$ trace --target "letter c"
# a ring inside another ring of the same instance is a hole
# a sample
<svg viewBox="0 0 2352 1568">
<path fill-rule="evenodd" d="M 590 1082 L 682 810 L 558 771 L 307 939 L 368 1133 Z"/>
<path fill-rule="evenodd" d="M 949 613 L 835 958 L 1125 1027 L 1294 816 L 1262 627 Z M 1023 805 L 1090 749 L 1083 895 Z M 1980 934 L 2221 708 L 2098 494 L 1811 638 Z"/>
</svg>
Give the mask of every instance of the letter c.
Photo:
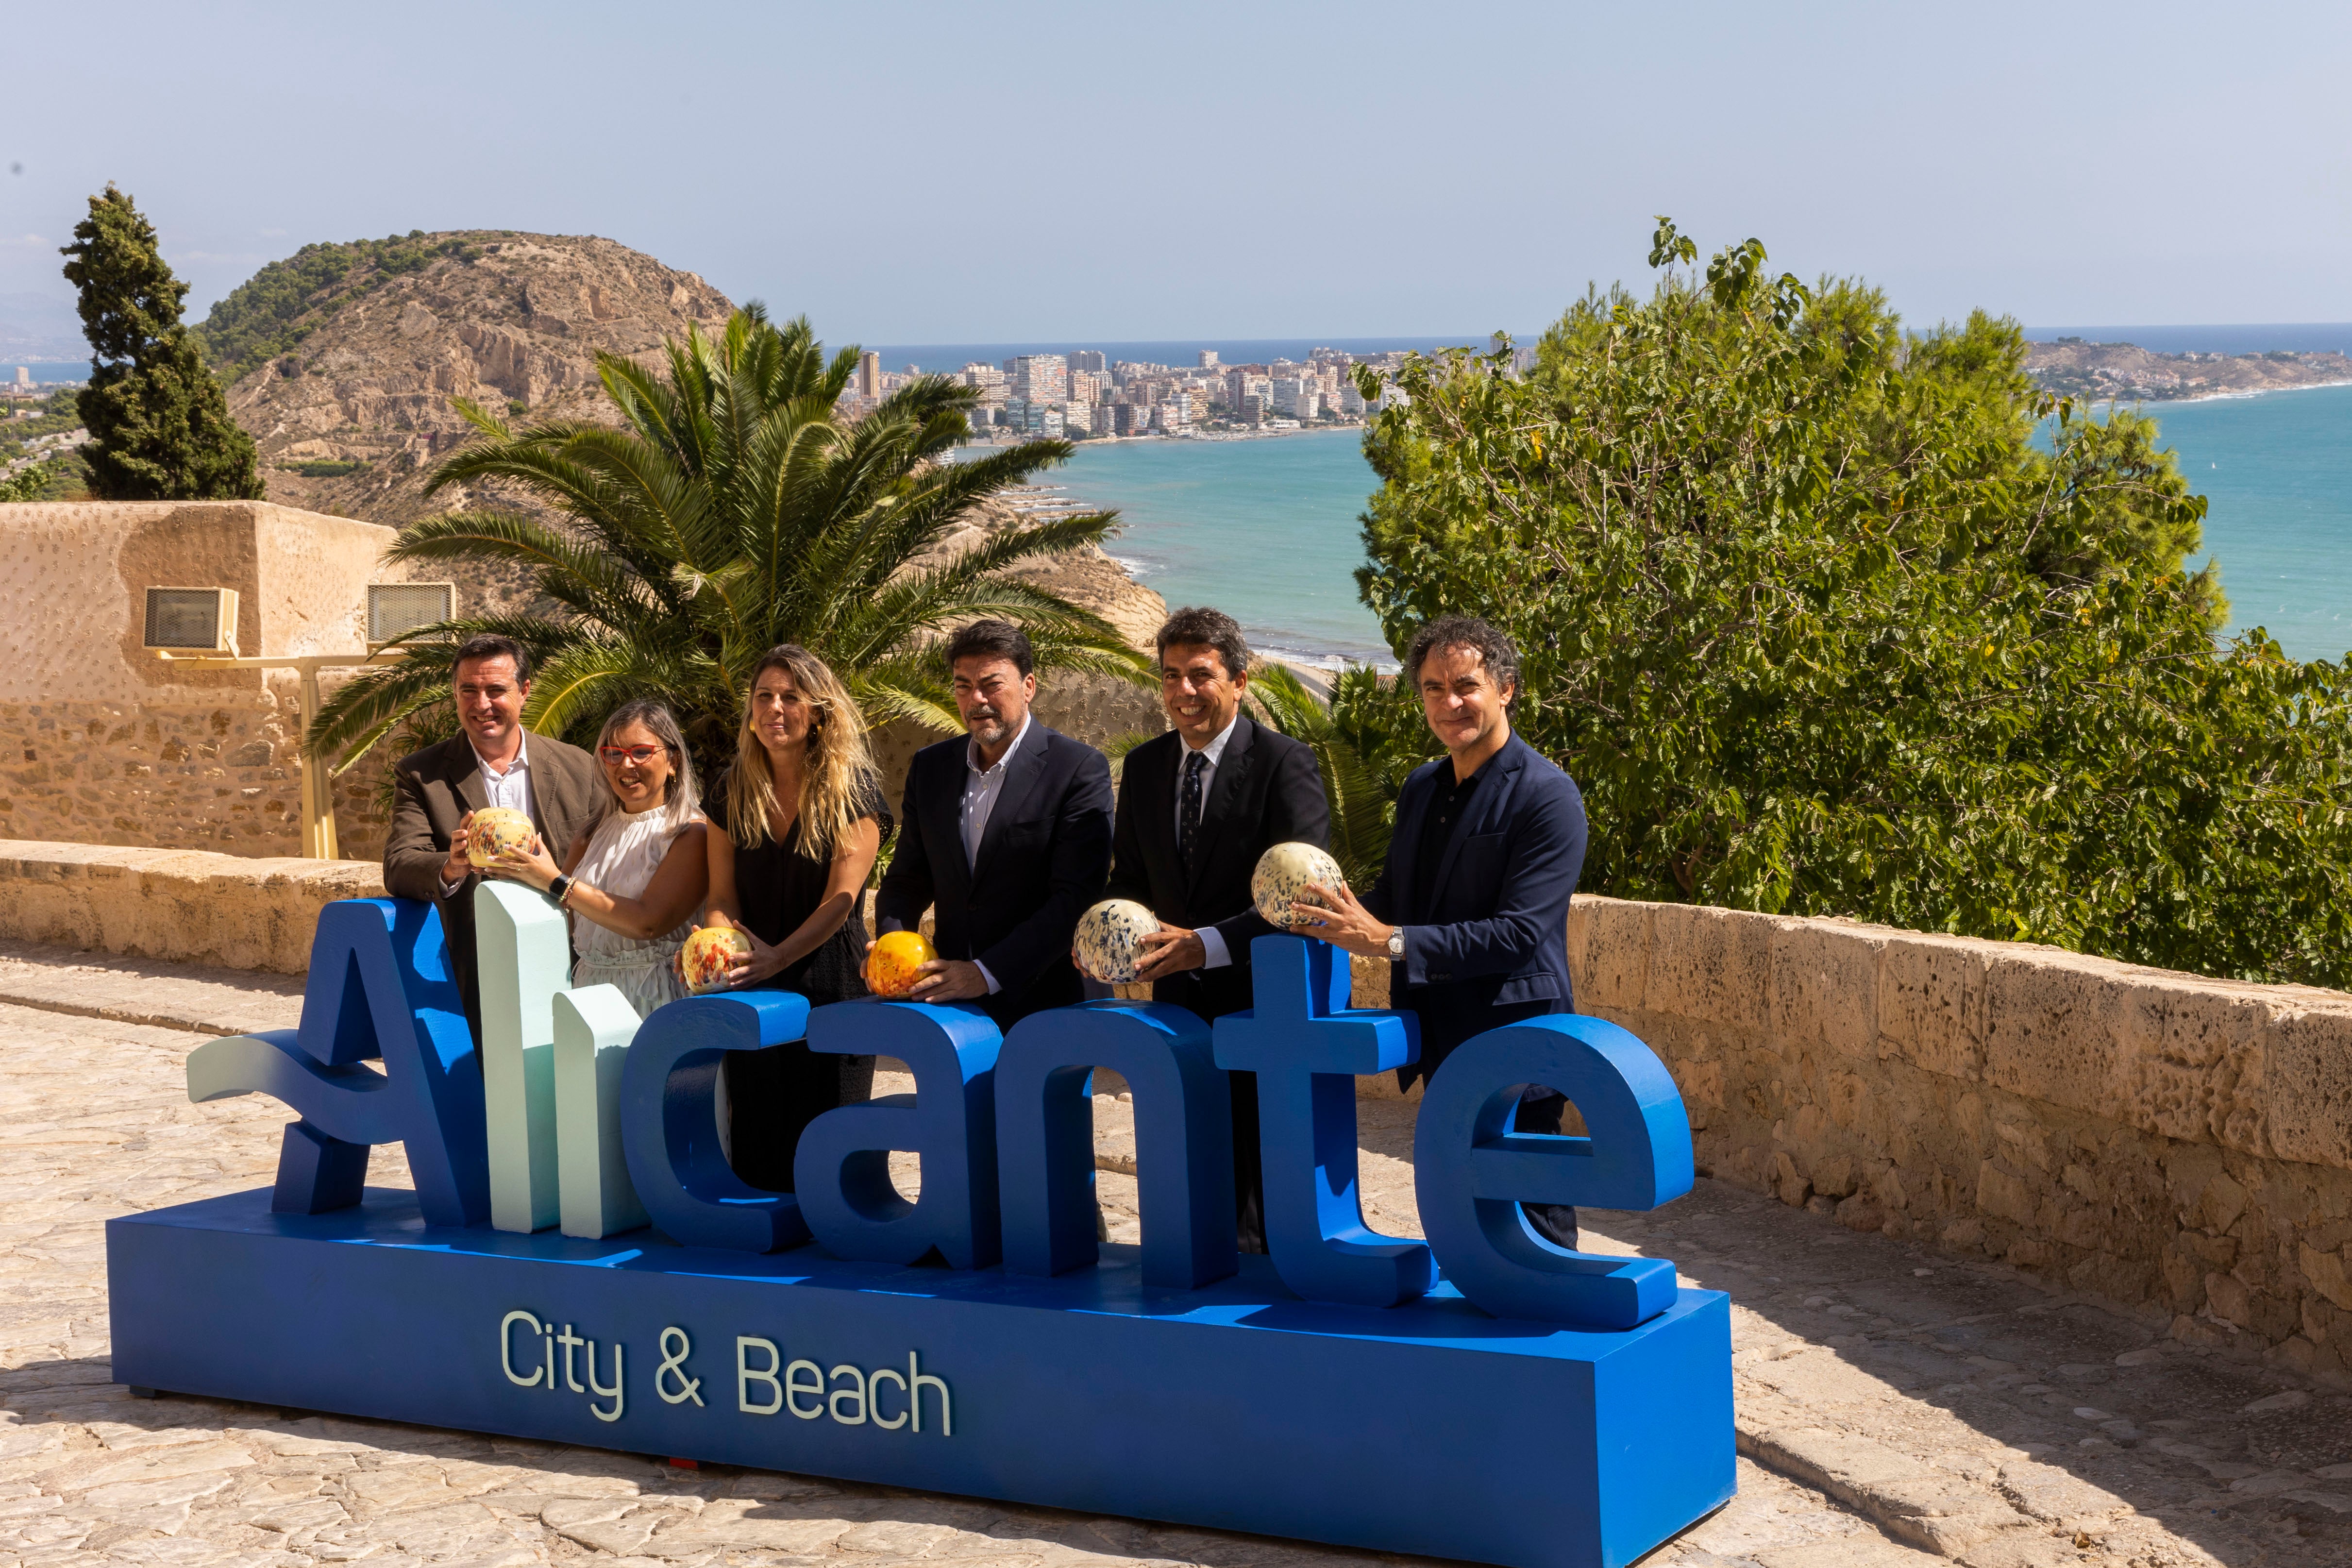
<svg viewBox="0 0 2352 1568">
<path fill-rule="evenodd" d="M 541 1383 L 543 1373 L 536 1364 L 530 1377 L 526 1378 L 517 1374 L 510 1359 L 511 1328 L 518 1321 L 529 1324 L 535 1342 L 545 1328 L 534 1315 L 525 1310 L 518 1310 L 509 1312 L 501 1321 L 499 1330 L 501 1367 L 508 1380 L 518 1386 L 535 1387 Z"/>
</svg>

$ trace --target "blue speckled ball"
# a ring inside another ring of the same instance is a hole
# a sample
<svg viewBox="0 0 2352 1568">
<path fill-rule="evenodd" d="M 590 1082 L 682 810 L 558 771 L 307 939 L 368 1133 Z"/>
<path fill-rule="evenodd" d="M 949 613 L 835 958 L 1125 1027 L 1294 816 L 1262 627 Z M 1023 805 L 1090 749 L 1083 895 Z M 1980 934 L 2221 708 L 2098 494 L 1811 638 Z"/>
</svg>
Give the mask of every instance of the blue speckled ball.
<svg viewBox="0 0 2352 1568">
<path fill-rule="evenodd" d="M 1160 930 L 1161 923 L 1150 909 L 1131 900 L 1105 900 L 1087 909 L 1077 922 L 1073 945 L 1079 969 L 1093 979 L 1108 984 L 1130 984 L 1138 980 L 1138 968 L 1143 955 L 1140 939 Z"/>
<path fill-rule="evenodd" d="M 1271 846 L 1262 856 L 1253 876 L 1251 889 L 1254 905 L 1264 919 L 1280 928 L 1290 929 L 1295 922 L 1291 904 L 1301 897 L 1309 882 L 1337 889 L 1346 881 L 1338 863 L 1327 851 L 1303 842 L 1287 842 Z"/>
</svg>

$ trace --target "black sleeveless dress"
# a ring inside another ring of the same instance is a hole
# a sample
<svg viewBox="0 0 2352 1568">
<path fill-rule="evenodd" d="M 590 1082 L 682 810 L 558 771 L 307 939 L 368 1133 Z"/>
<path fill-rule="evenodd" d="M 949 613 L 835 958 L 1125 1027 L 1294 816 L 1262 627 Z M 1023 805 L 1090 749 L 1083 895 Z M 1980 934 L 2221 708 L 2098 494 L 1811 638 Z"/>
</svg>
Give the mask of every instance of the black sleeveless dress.
<svg viewBox="0 0 2352 1568">
<path fill-rule="evenodd" d="M 730 1108 L 730 1160 L 735 1173 L 751 1186 L 778 1193 L 793 1191 L 793 1160 L 803 1130 L 824 1110 L 870 1099 L 875 1058 L 814 1053 L 802 1041 L 758 1051 L 729 1053 L 724 1064 Z M 781 843 L 772 837 L 748 850 L 730 837 L 724 778 L 703 808 L 735 856 L 735 885 L 743 925 L 770 946 L 781 942 L 803 923 L 824 900 L 831 863 L 800 854 L 802 823 L 796 818 Z M 800 992 L 814 1006 L 867 995 L 861 967 L 867 936 L 861 895 L 838 930 L 807 955 L 751 988 Z M 885 845 L 895 826 L 877 781 L 869 781 L 859 802 L 859 816 L 877 818 Z"/>
</svg>

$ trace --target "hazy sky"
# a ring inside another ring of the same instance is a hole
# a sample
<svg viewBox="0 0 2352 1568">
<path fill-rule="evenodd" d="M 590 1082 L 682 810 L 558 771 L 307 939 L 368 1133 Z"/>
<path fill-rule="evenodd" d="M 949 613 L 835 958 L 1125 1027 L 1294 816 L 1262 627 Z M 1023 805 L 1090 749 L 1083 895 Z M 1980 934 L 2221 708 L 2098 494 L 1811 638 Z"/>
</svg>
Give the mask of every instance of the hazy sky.
<svg viewBox="0 0 2352 1568">
<path fill-rule="evenodd" d="M 1210 4 L 609 5 L 141 5 L 12 7 L 0 130 L 0 293 L 65 292 L 56 254 L 91 191 L 118 181 L 152 218 L 198 311 L 264 263 L 313 240 L 484 226 L 609 236 L 782 312 L 807 311 L 828 340 L 879 342 L 1469 333 L 1539 328 L 1591 279 L 1642 278 L 1653 213 L 1672 213 L 1705 248 L 1758 235 L 1783 268 L 1863 273 L 1919 324 L 1984 304 L 2035 325 L 2352 320 L 2352 6 L 1804 5 Z"/>
</svg>

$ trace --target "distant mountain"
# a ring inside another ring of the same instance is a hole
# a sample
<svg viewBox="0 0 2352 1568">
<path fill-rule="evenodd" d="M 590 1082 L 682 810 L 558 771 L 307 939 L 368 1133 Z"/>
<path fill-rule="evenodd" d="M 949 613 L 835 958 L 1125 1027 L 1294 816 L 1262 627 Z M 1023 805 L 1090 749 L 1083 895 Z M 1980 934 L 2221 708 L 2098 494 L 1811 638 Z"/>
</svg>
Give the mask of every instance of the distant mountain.
<svg viewBox="0 0 2352 1568">
<path fill-rule="evenodd" d="M 0 359 L 14 363 L 66 361 L 86 362 L 89 352 L 79 321 L 76 297 L 68 290 L 56 293 L 39 292 L 0 293 Z"/>
<path fill-rule="evenodd" d="M 2099 343 L 2071 336 L 2032 344 L 2026 370 L 2045 391 L 2101 400 L 2153 401 L 2181 400 L 2352 382 L 2352 359 L 2340 352 L 2274 352 L 2231 355 L 2210 353 L 2158 353 L 2127 343 Z"/>
</svg>

